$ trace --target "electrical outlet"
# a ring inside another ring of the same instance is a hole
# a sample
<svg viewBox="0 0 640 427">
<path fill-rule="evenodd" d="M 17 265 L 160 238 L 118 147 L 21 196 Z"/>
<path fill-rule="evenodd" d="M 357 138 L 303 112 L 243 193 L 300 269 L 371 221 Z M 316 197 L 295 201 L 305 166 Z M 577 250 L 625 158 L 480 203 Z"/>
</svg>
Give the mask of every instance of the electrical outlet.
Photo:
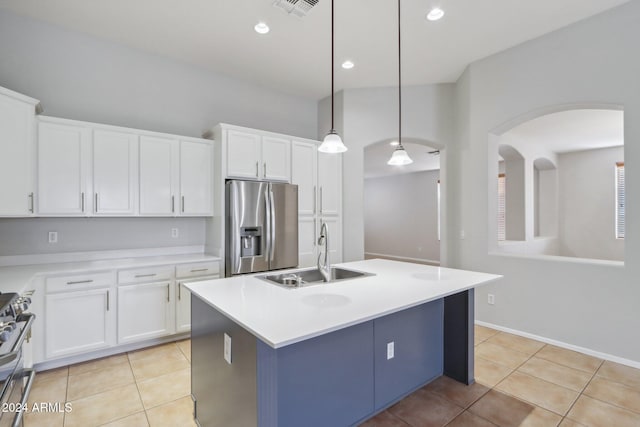
<svg viewBox="0 0 640 427">
<path fill-rule="evenodd" d="M 232 349 L 231 345 L 232 345 L 231 337 L 225 333 L 224 336 L 224 358 L 227 363 L 230 364 L 232 363 Z"/>
<path fill-rule="evenodd" d="M 171 231 L 171 237 L 174 238 L 178 238 L 179 236 L 179 229 L 177 228 L 172 228 Z"/>
<path fill-rule="evenodd" d="M 390 342 L 388 343 L 387 344 L 387 360 L 393 359 L 395 355 L 395 351 L 394 346 L 395 348 L 394 342 Z"/>
<path fill-rule="evenodd" d="M 487 300 L 489 305 L 494 305 L 495 303 L 495 298 L 494 294 L 488 294 L 488 296 Z"/>
<path fill-rule="evenodd" d="M 50 231 L 49 233 L 48 231 L 48 242 L 51 243 L 57 243 L 58 241 L 58 233 L 54 231 Z"/>
<path fill-rule="evenodd" d="M 463 240 L 465 239 L 465 230 L 461 229 L 460 232 L 460 239 Z"/>
</svg>

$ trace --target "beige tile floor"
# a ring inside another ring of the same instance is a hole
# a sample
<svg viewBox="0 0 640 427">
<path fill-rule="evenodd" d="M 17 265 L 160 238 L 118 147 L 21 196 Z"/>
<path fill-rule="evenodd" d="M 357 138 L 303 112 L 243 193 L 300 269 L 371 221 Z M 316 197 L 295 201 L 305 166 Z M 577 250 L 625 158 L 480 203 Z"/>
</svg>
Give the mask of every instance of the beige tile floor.
<svg viewBox="0 0 640 427">
<path fill-rule="evenodd" d="M 68 427 L 77 426 L 142 427 L 146 426 L 159 427 L 195 426 L 192 415 L 193 405 L 190 396 L 190 340 L 184 340 L 137 351 L 39 373 L 32 389 L 28 407 L 32 408 L 34 403 L 53 403 L 68 404 L 71 410 L 67 412 L 54 412 L 26 413 L 25 418 L 25 427 Z"/>
<path fill-rule="evenodd" d="M 640 426 L 640 370 L 480 326 L 475 327 L 476 347 L 475 368 L 476 384 L 467 387 L 445 377 L 440 378 L 409 396 L 363 425 L 369 427 L 412 426 L 419 427 L 543 427 L 550 426 L 573 427 L 577 426 L 612 427 Z M 72 411 L 65 413 L 28 413 L 25 418 L 26 427 L 99 426 L 121 427 L 164 426 L 194 426 L 190 393 L 190 342 L 186 340 L 44 372 L 38 373 L 30 398 L 30 408 L 34 402 L 70 404 Z"/>
</svg>

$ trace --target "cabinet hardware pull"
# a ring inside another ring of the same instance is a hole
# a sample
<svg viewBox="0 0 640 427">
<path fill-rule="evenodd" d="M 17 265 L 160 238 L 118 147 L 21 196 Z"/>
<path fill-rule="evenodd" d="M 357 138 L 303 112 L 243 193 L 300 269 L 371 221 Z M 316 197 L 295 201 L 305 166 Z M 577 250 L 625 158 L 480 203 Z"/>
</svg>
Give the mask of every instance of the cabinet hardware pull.
<svg viewBox="0 0 640 427">
<path fill-rule="evenodd" d="M 256 161 L 256 178 L 260 177 L 259 176 L 259 163 L 260 162 Z"/>
<path fill-rule="evenodd" d="M 182 284 L 180 283 L 178 283 L 178 299 L 181 300 L 181 290 Z"/>
<path fill-rule="evenodd" d="M 85 193 L 83 192 L 81 192 L 81 212 L 84 213 L 85 211 Z"/>
<path fill-rule="evenodd" d="M 323 212 L 323 188 L 321 185 L 320 190 L 320 195 L 319 199 L 320 207 L 319 211 L 321 215 Z"/>
<path fill-rule="evenodd" d="M 175 213 L 175 197 L 173 194 L 171 197 L 171 212 L 174 213 Z"/>
<path fill-rule="evenodd" d="M 35 193 L 31 192 L 28 197 L 29 197 L 30 202 L 29 207 L 29 211 L 30 213 L 34 213 L 34 194 Z"/>
<path fill-rule="evenodd" d="M 199 272 L 208 271 L 208 268 L 202 268 L 200 269 L 193 269 L 189 271 L 193 273 L 195 272 Z"/>
<path fill-rule="evenodd" d="M 170 284 L 167 284 L 167 302 L 170 302 Z"/>
<path fill-rule="evenodd" d="M 68 280 L 67 285 L 82 284 L 91 283 L 94 281 L 91 279 L 87 279 L 89 280 L 73 281 L 69 281 Z"/>
<path fill-rule="evenodd" d="M 314 184 L 313 189 L 313 211 L 314 215 L 316 213 L 317 203 L 317 188 Z"/>
<path fill-rule="evenodd" d="M 314 218 L 314 235 L 313 246 L 315 247 L 317 244 L 317 219 Z"/>
<path fill-rule="evenodd" d="M 267 178 L 267 166 L 266 161 L 263 165 L 263 177 Z"/>
<path fill-rule="evenodd" d="M 150 274 L 138 274 L 133 277 L 137 278 L 152 277 L 153 277 L 157 275 L 156 273 L 152 273 Z"/>
<path fill-rule="evenodd" d="M 111 291 L 107 290 L 107 311 L 111 310 L 110 309 L 110 292 Z"/>
<path fill-rule="evenodd" d="M 98 210 L 98 194 L 96 191 L 95 196 L 95 203 L 94 210 L 97 214 Z"/>
<path fill-rule="evenodd" d="M 182 204 L 181 209 L 182 213 L 184 213 L 185 209 L 185 196 L 182 196 L 181 199 L 181 206 Z"/>
</svg>

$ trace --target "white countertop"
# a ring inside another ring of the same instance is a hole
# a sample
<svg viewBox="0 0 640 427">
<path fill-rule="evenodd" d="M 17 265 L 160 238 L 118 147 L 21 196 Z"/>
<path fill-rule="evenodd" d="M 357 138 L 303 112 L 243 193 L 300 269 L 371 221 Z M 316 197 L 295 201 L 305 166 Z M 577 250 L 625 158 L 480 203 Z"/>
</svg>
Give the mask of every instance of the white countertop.
<svg viewBox="0 0 640 427">
<path fill-rule="evenodd" d="M 23 293 L 31 281 L 37 276 L 74 273 L 139 267 L 161 265 L 220 260 L 218 257 L 202 253 L 186 254 L 132 257 L 86 261 L 58 263 L 35 264 L 14 266 L 0 267 L 0 292 L 12 292 Z"/>
<path fill-rule="evenodd" d="M 272 347 L 278 348 L 415 306 L 469 289 L 502 278 L 498 275 L 377 259 L 335 265 L 376 275 L 372 276 L 293 289 L 287 289 L 267 282 L 253 275 L 246 275 L 229 278 L 195 282 L 185 285 L 197 296 Z"/>
</svg>

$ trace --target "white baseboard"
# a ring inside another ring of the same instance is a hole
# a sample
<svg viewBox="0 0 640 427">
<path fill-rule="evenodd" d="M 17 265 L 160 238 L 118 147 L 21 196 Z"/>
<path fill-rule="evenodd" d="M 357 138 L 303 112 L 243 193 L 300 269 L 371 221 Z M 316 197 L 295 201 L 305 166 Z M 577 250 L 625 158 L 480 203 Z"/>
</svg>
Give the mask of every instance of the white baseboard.
<svg viewBox="0 0 640 427">
<path fill-rule="evenodd" d="M 640 362 L 623 358 L 613 355 L 578 346 L 555 340 L 529 333 L 477 320 L 475 320 L 475 324 L 479 325 L 531 339 L 581 353 L 601 359 L 640 369 Z"/>
<path fill-rule="evenodd" d="M 434 260 L 406 257 L 391 255 L 377 253 L 365 252 L 365 257 L 378 258 L 400 261 L 416 263 L 439 266 L 441 261 Z"/>
</svg>

